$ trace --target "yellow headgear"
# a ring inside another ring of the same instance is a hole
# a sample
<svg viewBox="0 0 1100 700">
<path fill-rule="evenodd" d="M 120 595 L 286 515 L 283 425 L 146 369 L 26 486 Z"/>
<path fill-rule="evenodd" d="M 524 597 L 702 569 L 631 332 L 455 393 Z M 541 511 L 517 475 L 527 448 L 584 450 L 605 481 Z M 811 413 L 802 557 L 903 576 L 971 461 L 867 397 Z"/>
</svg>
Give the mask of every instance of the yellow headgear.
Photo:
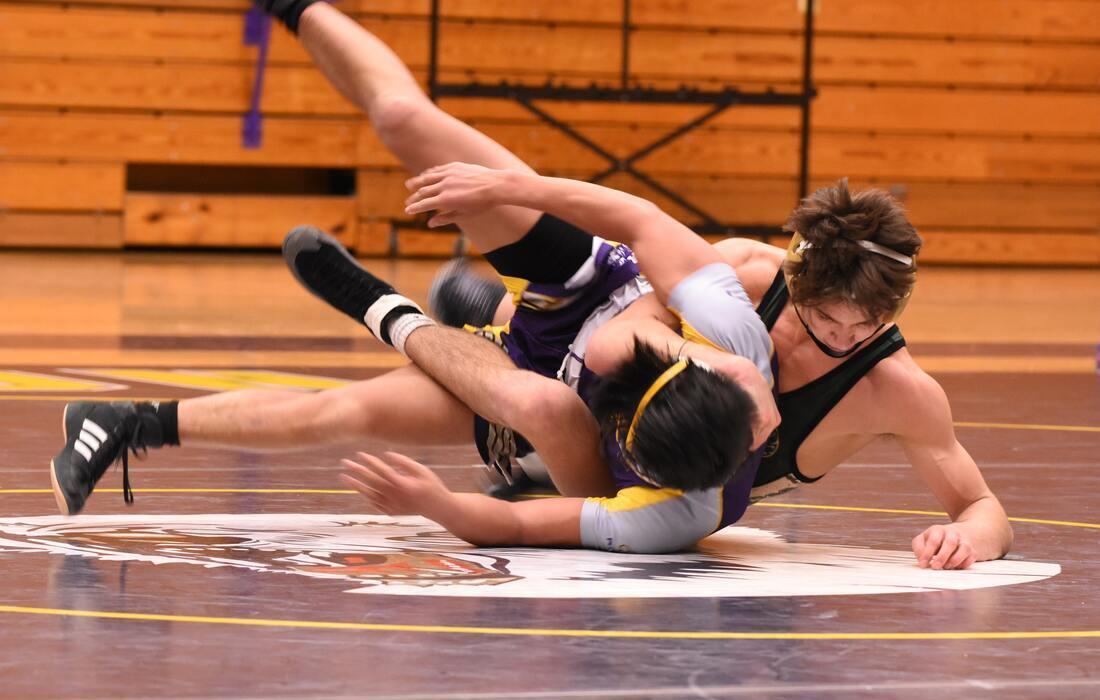
<svg viewBox="0 0 1100 700">
<path fill-rule="evenodd" d="M 867 250 L 905 265 L 915 271 L 917 267 L 916 258 L 905 255 L 887 247 L 865 240 L 853 241 L 857 245 Z M 794 232 L 786 252 L 786 261 L 793 264 L 803 263 L 804 251 L 812 248 L 813 244 L 805 240 L 800 233 Z M 897 300 L 894 311 L 890 317 L 882 320 L 886 322 L 894 322 L 899 318 L 907 305 L 912 295 L 912 288 L 901 298 Z M 794 276 L 787 270 L 788 266 L 784 266 L 784 272 L 788 289 L 792 288 L 794 281 Z"/>
<path fill-rule="evenodd" d="M 689 363 L 689 359 L 680 359 L 659 376 L 644 394 L 637 407 L 629 427 L 625 443 L 627 450 L 632 450 L 636 427 L 647 406 L 659 391 L 675 377 L 686 369 Z"/>
</svg>

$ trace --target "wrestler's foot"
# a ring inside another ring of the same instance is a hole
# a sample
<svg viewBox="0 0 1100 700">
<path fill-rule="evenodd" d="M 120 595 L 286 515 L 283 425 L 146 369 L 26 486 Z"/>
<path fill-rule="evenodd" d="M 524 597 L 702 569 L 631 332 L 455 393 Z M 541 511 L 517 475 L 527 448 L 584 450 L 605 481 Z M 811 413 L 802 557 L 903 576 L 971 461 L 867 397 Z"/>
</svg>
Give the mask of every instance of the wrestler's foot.
<svg viewBox="0 0 1100 700">
<path fill-rule="evenodd" d="M 498 281 L 485 279 L 474 273 L 464 259 L 458 258 L 446 263 L 435 276 L 430 287 L 428 302 L 431 313 L 441 324 L 460 328 L 466 325 L 482 327 L 492 323 L 496 310 L 506 293 L 506 288 Z"/>
<path fill-rule="evenodd" d="M 65 405 L 63 416 L 63 428 L 65 446 L 51 462 L 51 479 L 58 508 L 63 514 L 74 515 L 79 512 L 108 467 L 121 459 L 123 466 L 123 483 L 124 499 L 128 504 L 133 502 L 128 473 L 128 450 L 135 454 L 149 446 L 158 446 L 161 442 L 155 420 L 142 415 L 153 411 L 151 404 L 136 405 L 131 402 L 76 402 Z"/>
<path fill-rule="evenodd" d="M 389 333 L 391 321 L 405 314 L 423 314 L 422 310 L 412 301 L 396 292 L 394 288 L 362 267 L 339 242 L 314 227 L 302 226 L 292 230 L 284 240 L 283 253 L 286 263 L 299 282 L 309 291 L 330 305 L 367 326 L 376 337 L 388 344 L 393 344 Z"/>
</svg>

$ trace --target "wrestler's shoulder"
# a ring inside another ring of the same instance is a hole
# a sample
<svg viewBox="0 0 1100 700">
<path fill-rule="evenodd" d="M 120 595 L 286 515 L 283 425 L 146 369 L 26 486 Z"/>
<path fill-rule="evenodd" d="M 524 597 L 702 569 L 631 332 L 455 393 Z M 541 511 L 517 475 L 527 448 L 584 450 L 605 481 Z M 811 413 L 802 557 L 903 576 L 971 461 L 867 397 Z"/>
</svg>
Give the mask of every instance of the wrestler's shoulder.
<svg viewBox="0 0 1100 700">
<path fill-rule="evenodd" d="M 946 400 L 944 392 L 939 383 L 919 366 L 905 348 L 902 348 L 880 362 L 866 375 L 867 387 L 872 393 L 875 404 L 881 406 L 896 406 L 903 407 L 899 415 L 915 416 L 924 413 L 926 409 L 935 412 L 941 411 Z"/>
<path fill-rule="evenodd" d="M 724 261 L 735 269 L 743 287 L 755 302 L 767 291 L 784 259 L 784 250 L 752 239 L 736 238 L 729 238 L 715 244 L 715 248 L 720 252 Z"/>
<path fill-rule="evenodd" d="M 713 245 L 722 255 L 725 261 L 736 268 L 741 265 L 754 262 L 769 262 L 773 264 L 773 269 L 781 263 L 784 257 L 784 249 L 751 239 L 733 237 L 719 241 Z"/>
</svg>

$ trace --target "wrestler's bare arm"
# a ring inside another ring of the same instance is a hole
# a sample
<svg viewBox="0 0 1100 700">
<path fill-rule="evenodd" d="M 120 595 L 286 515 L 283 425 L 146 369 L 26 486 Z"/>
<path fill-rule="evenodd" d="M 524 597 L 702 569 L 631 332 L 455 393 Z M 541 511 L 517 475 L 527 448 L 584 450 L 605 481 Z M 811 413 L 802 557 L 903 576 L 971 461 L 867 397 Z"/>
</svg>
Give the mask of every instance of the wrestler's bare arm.
<svg viewBox="0 0 1100 700">
<path fill-rule="evenodd" d="M 632 304 L 629 308 L 601 327 L 590 341 L 587 348 L 586 365 L 599 375 L 613 371 L 632 356 L 635 335 L 655 348 L 667 348 L 674 356 L 684 341 L 677 331 L 680 326 L 679 320 L 653 295 L 647 295 Z M 734 268 L 751 299 L 759 300 L 768 289 L 783 258 L 783 250 L 751 239 L 731 238 L 716 243 L 713 247 L 725 262 Z M 705 360 L 693 350 L 692 356 Z"/>
<path fill-rule="evenodd" d="M 675 329 L 679 322 L 656 298 L 655 294 L 649 294 L 635 302 L 623 312 L 600 327 L 590 340 L 586 349 L 585 365 L 596 374 L 609 374 L 633 357 L 635 341 L 639 340 L 656 349 L 663 350 L 670 356 L 690 357 L 704 363 L 734 380 L 748 392 L 757 408 L 758 414 L 753 425 L 753 449 L 760 447 L 779 424 L 780 418 L 772 393 L 772 388 L 752 362 L 742 357 L 700 344 L 686 341 Z"/>
<path fill-rule="evenodd" d="M 436 522 L 461 539 L 478 546 L 581 546 L 580 521 L 584 498 L 560 498 L 511 503 L 479 494 L 451 492 L 430 469 L 400 454 L 387 452 L 384 459 L 360 452 L 357 461 L 343 460 L 347 472 L 341 476 L 345 483 L 359 491 L 373 507 L 389 515 L 422 515 Z"/>
<path fill-rule="evenodd" d="M 534 173 L 494 169 L 462 163 L 452 163 L 427 170 L 406 183 L 414 192 L 409 198 L 406 211 L 411 214 L 437 211 L 428 224 L 435 226 L 456 222 L 468 216 L 502 205 L 512 205 L 549 213 L 594 234 L 629 245 L 638 257 L 640 269 L 653 285 L 661 299 L 665 300 L 677 284 L 700 268 L 723 260 L 717 250 L 691 230 L 648 201 L 623 192 L 581 181 L 540 176 Z"/>
<path fill-rule="evenodd" d="M 785 258 L 785 250 L 753 239 L 737 238 L 728 238 L 714 244 L 714 248 L 718 251 L 724 261 L 735 269 L 746 292 L 752 300 L 758 302 L 768 290 Z"/>
<path fill-rule="evenodd" d="M 891 386 L 883 391 L 883 405 L 905 406 L 905 411 L 898 411 L 897 424 L 893 431 L 905 451 L 907 457 L 951 517 L 951 524 L 931 526 L 913 539 L 912 547 L 921 567 L 952 569 L 966 568 L 974 562 L 1000 558 L 1009 551 L 1013 540 L 1013 532 L 1003 508 L 984 480 L 977 465 L 955 436 L 951 411 L 945 392 L 934 379 L 914 366 L 892 368 L 891 374 L 905 373 L 905 377 L 891 377 Z"/>
<path fill-rule="evenodd" d="M 713 245 L 724 261 L 735 269 L 747 294 L 753 300 L 758 301 L 762 298 L 770 286 L 784 258 L 784 249 L 750 239 L 740 238 L 729 238 L 718 242 Z M 660 320 L 671 329 L 678 329 L 679 321 L 654 296 L 650 295 L 634 303 L 631 308 L 645 308 L 644 314 Z M 493 321 L 494 325 L 504 325 L 511 317 L 515 310 L 510 297 L 506 295 L 502 300 Z M 590 369 L 598 373 L 602 372 L 590 365 Z M 609 369 L 614 369 L 619 364 L 612 364 Z"/>
</svg>

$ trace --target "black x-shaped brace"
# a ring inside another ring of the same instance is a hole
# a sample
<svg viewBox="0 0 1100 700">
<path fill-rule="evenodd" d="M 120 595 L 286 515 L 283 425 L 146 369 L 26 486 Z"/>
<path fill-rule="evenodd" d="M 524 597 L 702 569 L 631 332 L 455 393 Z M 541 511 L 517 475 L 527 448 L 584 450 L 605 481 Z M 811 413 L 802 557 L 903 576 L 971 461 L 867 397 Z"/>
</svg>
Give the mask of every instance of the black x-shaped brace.
<svg viewBox="0 0 1100 700">
<path fill-rule="evenodd" d="M 781 93 L 770 90 L 754 92 L 731 89 L 708 91 L 690 89 L 662 90 L 647 88 L 620 89 L 599 87 L 539 86 L 514 85 L 508 83 L 486 84 L 476 83 L 462 84 L 437 84 L 433 86 L 433 97 L 480 97 L 512 99 L 544 122 L 608 162 L 608 167 L 589 178 L 589 182 L 600 183 L 616 172 L 626 173 L 697 217 L 701 223 L 693 227 L 700 232 L 749 235 L 766 235 L 777 232 L 777 227 L 757 226 L 738 226 L 720 223 L 715 216 L 637 168 L 639 161 L 687 134 L 700 128 L 730 108 L 739 105 L 802 106 L 815 96 L 812 92 Z M 535 104 L 538 100 L 660 104 L 694 104 L 711 106 L 707 111 L 623 158 L 619 158 L 565 122 L 557 118 Z"/>
</svg>

